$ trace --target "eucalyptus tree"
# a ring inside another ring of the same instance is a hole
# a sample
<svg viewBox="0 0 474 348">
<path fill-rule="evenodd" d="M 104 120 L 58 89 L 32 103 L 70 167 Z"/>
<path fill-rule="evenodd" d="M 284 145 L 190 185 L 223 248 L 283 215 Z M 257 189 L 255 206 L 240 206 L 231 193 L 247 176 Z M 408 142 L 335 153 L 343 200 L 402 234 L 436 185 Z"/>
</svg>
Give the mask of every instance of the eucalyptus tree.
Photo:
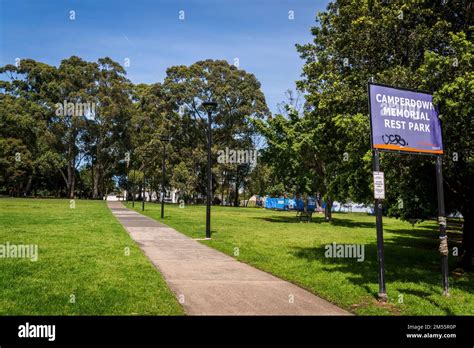
<svg viewBox="0 0 474 348">
<path fill-rule="evenodd" d="M 121 65 L 107 57 L 98 59 L 98 62 L 93 64 L 94 68 L 94 85 L 90 92 L 90 96 L 94 104 L 94 111 L 86 116 L 86 131 L 85 135 L 86 143 L 85 149 L 90 163 L 93 185 L 91 197 L 95 199 L 103 197 L 106 182 L 111 180 L 113 175 L 121 175 L 120 171 L 125 169 L 119 164 L 125 160 L 127 149 L 129 147 L 131 134 L 128 130 L 131 124 L 132 104 L 130 97 L 132 89 L 132 84 L 125 76 L 126 72 Z"/>
<path fill-rule="evenodd" d="M 150 191 L 155 191 L 159 197 L 158 191 L 163 182 L 167 188 L 169 177 L 162 178 L 162 164 L 165 159 L 168 168 L 172 167 L 179 162 L 176 157 L 174 148 L 179 147 L 180 139 L 177 138 L 177 134 L 180 134 L 179 123 L 177 119 L 177 114 L 173 111 L 172 104 L 168 95 L 167 96 L 161 83 L 156 83 L 151 85 L 144 84 L 140 84 L 134 87 L 132 95 L 133 105 L 133 114 L 130 127 L 131 135 L 131 150 L 130 148 L 132 168 L 137 168 L 144 172 L 145 176 L 145 180 L 148 184 Z M 166 154 L 166 158 L 162 157 Z"/>
<path fill-rule="evenodd" d="M 226 148 L 239 149 L 248 149 L 254 147 L 253 137 L 256 133 L 252 120 L 267 117 L 269 113 L 260 84 L 254 75 L 236 67 L 223 60 L 206 60 L 197 62 L 189 66 L 175 66 L 167 69 L 167 75 L 164 82 L 164 87 L 174 104 L 174 109 L 180 116 L 180 123 L 188 136 L 183 140 L 185 144 L 180 150 L 183 158 L 192 158 L 197 160 L 183 162 L 189 170 L 193 172 L 201 179 L 196 188 L 200 193 L 205 193 L 203 181 L 205 170 L 205 154 L 207 114 L 201 107 L 202 102 L 212 100 L 218 104 L 212 120 L 213 153 Z M 215 191 L 217 182 L 226 182 L 230 185 L 233 181 L 235 196 L 234 200 L 238 203 L 238 193 L 241 182 L 238 172 L 238 164 L 223 163 L 220 168 L 215 166 L 213 170 L 213 177 L 221 176 L 225 172 L 227 177 L 223 180 L 213 180 Z"/>
<path fill-rule="evenodd" d="M 48 87 L 51 93 L 45 94 L 44 98 L 54 104 L 55 111 L 53 116 L 49 122 L 49 132 L 55 136 L 52 139 L 51 145 L 54 150 L 66 164 L 66 174 L 60 166 L 59 169 L 63 177 L 67 187 L 67 196 L 74 199 L 76 176 L 76 171 L 82 163 L 85 155 L 87 143 L 85 137 L 87 119 L 93 111 L 94 106 L 93 93 L 95 89 L 95 75 L 97 67 L 95 63 L 88 62 L 75 56 L 61 61 L 54 79 Z"/>
<path fill-rule="evenodd" d="M 20 60 L 15 66 L 10 64 L 0 68 L 0 72 L 4 78 L 0 83 L 0 105 L 1 143 L 2 153 L 0 157 L 1 183 L 3 190 L 14 192 L 18 195 L 25 195 L 30 194 L 30 189 L 42 188 L 44 181 L 40 180 L 53 177 L 60 172 L 66 183 L 69 178 L 65 175 L 66 159 L 53 148 L 57 140 L 51 126 L 55 117 L 55 107 L 57 92 L 57 82 L 58 73 L 57 68 L 29 59 Z M 55 191 L 60 192 L 58 188 L 54 187 Z"/>
</svg>

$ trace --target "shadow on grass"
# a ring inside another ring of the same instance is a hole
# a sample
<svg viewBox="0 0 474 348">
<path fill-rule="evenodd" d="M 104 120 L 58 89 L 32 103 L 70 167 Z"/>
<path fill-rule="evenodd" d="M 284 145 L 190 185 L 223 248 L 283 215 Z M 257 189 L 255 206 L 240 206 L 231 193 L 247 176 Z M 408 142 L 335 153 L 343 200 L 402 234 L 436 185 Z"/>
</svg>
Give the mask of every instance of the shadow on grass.
<svg viewBox="0 0 474 348">
<path fill-rule="evenodd" d="M 358 228 L 374 228 L 375 230 L 375 217 L 373 222 L 360 222 L 349 218 L 345 218 L 333 217 L 332 222 L 331 220 L 331 225 L 339 227 Z"/>
<path fill-rule="evenodd" d="M 426 301 L 430 302 L 433 306 L 437 307 L 443 311 L 446 315 L 450 316 L 454 316 L 457 314 L 451 310 L 452 309 L 445 305 L 443 305 L 435 301 L 430 298 L 433 294 L 439 294 L 439 292 L 437 292 L 435 288 L 433 288 L 433 292 L 431 293 L 425 291 L 410 289 L 404 289 L 403 292 L 404 295 L 408 294 L 409 295 L 415 296 L 421 298 Z"/>
<path fill-rule="evenodd" d="M 396 234 L 385 240 L 385 274 L 387 283 L 394 283 L 394 282 L 419 284 L 424 286 L 425 290 L 405 289 L 399 291 L 404 294 L 410 294 L 430 302 L 448 315 L 454 314 L 449 308 L 438 303 L 428 297 L 441 294 L 441 268 L 438 250 L 438 237 L 436 231 L 428 234 L 418 230 L 397 230 Z M 374 233 L 374 242 L 364 246 L 365 260 L 359 263 L 356 258 L 326 258 L 324 245 L 316 247 L 295 247 L 292 252 L 294 256 L 311 261 L 316 261 L 321 264 L 326 272 L 340 272 L 344 274 L 346 279 L 355 285 L 363 288 L 376 299 L 377 295 L 369 285 L 378 283 L 377 274 L 378 270 L 377 253 L 377 246 Z M 474 292 L 474 285 L 469 280 L 471 274 L 457 280 L 450 272 L 450 277 L 454 282 L 454 287 L 465 292 Z M 455 259 L 450 257 L 450 270 L 454 270 Z"/>
<path fill-rule="evenodd" d="M 297 215 L 291 216 L 284 215 L 279 216 L 273 215 L 275 216 L 267 217 L 262 217 L 256 216 L 258 217 L 253 217 L 251 218 L 262 220 L 269 222 L 276 223 L 298 223 L 300 222 L 296 216 Z"/>
<path fill-rule="evenodd" d="M 410 238 L 406 238 L 406 242 L 408 246 L 424 248 L 425 250 L 427 246 L 431 249 L 433 245 L 437 248 L 439 241 L 439 232 L 438 227 L 434 225 L 430 226 L 418 226 L 414 228 L 410 229 L 399 229 L 387 228 L 383 230 L 396 236 L 401 235 L 405 237 L 412 237 Z M 454 245 L 460 245 L 462 242 L 462 232 L 448 231 L 447 233 L 449 246 L 451 247 Z"/>
<path fill-rule="evenodd" d="M 326 222 L 323 214 L 313 214 L 312 219 L 308 224 L 315 224 L 326 223 L 334 226 L 354 228 L 375 228 L 375 222 L 364 222 L 356 221 L 352 219 L 348 218 L 333 217 L 332 222 Z M 269 222 L 276 223 L 307 223 L 305 222 L 301 222 L 297 216 L 295 211 L 294 215 L 273 215 L 268 217 L 266 216 L 264 217 L 258 216 L 252 218 L 262 220 Z"/>
</svg>

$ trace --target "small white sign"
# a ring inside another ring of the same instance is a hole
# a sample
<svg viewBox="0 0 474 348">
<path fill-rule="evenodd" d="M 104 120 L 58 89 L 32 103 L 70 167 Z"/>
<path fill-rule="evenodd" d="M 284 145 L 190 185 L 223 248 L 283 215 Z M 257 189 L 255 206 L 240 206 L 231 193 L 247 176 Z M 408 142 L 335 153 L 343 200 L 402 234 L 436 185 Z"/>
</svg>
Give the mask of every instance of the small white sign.
<svg viewBox="0 0 474 348">
<path fill-rule="evenodd" d="M 385 199 L 384 177 L 384 172 L 373 172 L 374 192 L 374 198 L 377 199 Z"/>
</svg>

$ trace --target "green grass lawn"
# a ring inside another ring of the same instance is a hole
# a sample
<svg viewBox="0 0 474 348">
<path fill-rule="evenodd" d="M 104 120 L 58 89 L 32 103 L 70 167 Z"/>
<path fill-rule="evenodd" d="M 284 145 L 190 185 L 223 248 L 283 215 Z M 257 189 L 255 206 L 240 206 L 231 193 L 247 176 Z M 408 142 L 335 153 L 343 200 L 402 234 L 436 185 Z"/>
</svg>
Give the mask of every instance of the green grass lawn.
<svg viewBox="0 0 474 348">
<path fill-rule="evenodd" d="M 38 260 L 15 258 L 0 258 L 0 315 L 180 315 L 184 312 L 172 293 L 167 287 L 160 274 L 136 245 L 114 217 L 103 201 L 75 201 L 75 208 L 71 210 L 69 200 L 43 199 L 0 199 L 0 244 L 38 244 Z M 127 247 L 130 251 L 127 257 Z"/>
<path fill-rule="evenodd" d="M 440 257 L 438 251 L 438 233 L 436 223 L 431 221 L 417 225 L 413 228 L 411 224 L 390 218 L 384 218 L 386 283 L 389 300 L 388 304 L 380 304 L 376 299 L 378 288 L 377 275 L 375 217 L 364 214 L 334 214 L 333 223 L 324 222 L 323 215 L 317 215 L 311 223 L 298 223 L 293 212 L 279 212 L 253 208 L 212 207 L 212 240 L 202 242 L 242 261 L 299 285 L 332 302 L 359 315 L 474 315 L 474 275 L 457 271 L 453 272 L 454 258 L 450 257 L 450 298 L 442 297 Z M 187 206 L 181 209 L 176 205 L 167 205 L 164 222 L 190 237 L 205 238 L 205 206 Z M 365 261 L 359 263 L 354 259 L 325 258 L 325 246 L 334 242 L 341 244 L 365 244 Z M 160 204 L 147 203 L 145 214 L 158 220 L 160 215 Z M 460 231 L 449 232 L 450 247 L 459 246 Z M 141 203 L 134 205 L 137 211 L 141 212 Z"/>
</svg>

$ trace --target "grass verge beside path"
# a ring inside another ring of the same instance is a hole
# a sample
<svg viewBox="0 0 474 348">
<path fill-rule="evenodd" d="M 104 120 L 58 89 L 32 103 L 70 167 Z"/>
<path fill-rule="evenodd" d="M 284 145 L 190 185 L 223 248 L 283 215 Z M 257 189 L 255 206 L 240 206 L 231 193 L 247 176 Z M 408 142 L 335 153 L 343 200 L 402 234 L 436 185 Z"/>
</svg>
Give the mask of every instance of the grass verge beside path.
<svg viewBox="0 0 474 348">
<path fill-rule="evenodd" d="M 442 295 L 438 232 L 436 222 L 428 221 L 413 227 L 410 223 L 391 218 L 384 218 L 385 257 L 388 304 L 381 304 L 375 299 L 378 290 L 377 273 L 375 218 L 364 214 L 334 214 L 333 223 L 326 223 L 321 215 L 317 215 L 311 223 L 297 223 L 294 212 L 281 212 L 252 208 L 217 207 L 212 207 L 212 240 L 201 242 L 265 271 L 304 287 L 315 294 L 359 315 L 474 315 L 474 274 L 453 271 L 454 257 L 450 257 L 450 297 L 445 299 Z M 203 238 L 205 234 L 205 206 L 187 206 L 183 208 L 170 204 L 166 206 L 164 223 L 193 238 Z M 325 246 L 334 242 L 341 244 L 364 244 L 365 260 L 359 263 L 356 259 L 325 258 Z M 160 221 L 160 204 L 147 203 L 144 214 Z M 450 247 L 459 246 L 460 231 L 449 233 Z M 135 205 L 135 210 L 141 213 L 141 203 Z"/>
<path fill-rule="evenodd" d="M 75 200 L 75 208 L 70 208 L 70 200 L 44 199 L 6 199 L 0 199 L 0 244 L 38 244 L 38 258 L 36 262 L 23 258 L 0 258 L 0 315 L 182 315 L 183 310 L 159 273 L 114 217 L 104 201 L 91 201 Z"/>
</svg>

